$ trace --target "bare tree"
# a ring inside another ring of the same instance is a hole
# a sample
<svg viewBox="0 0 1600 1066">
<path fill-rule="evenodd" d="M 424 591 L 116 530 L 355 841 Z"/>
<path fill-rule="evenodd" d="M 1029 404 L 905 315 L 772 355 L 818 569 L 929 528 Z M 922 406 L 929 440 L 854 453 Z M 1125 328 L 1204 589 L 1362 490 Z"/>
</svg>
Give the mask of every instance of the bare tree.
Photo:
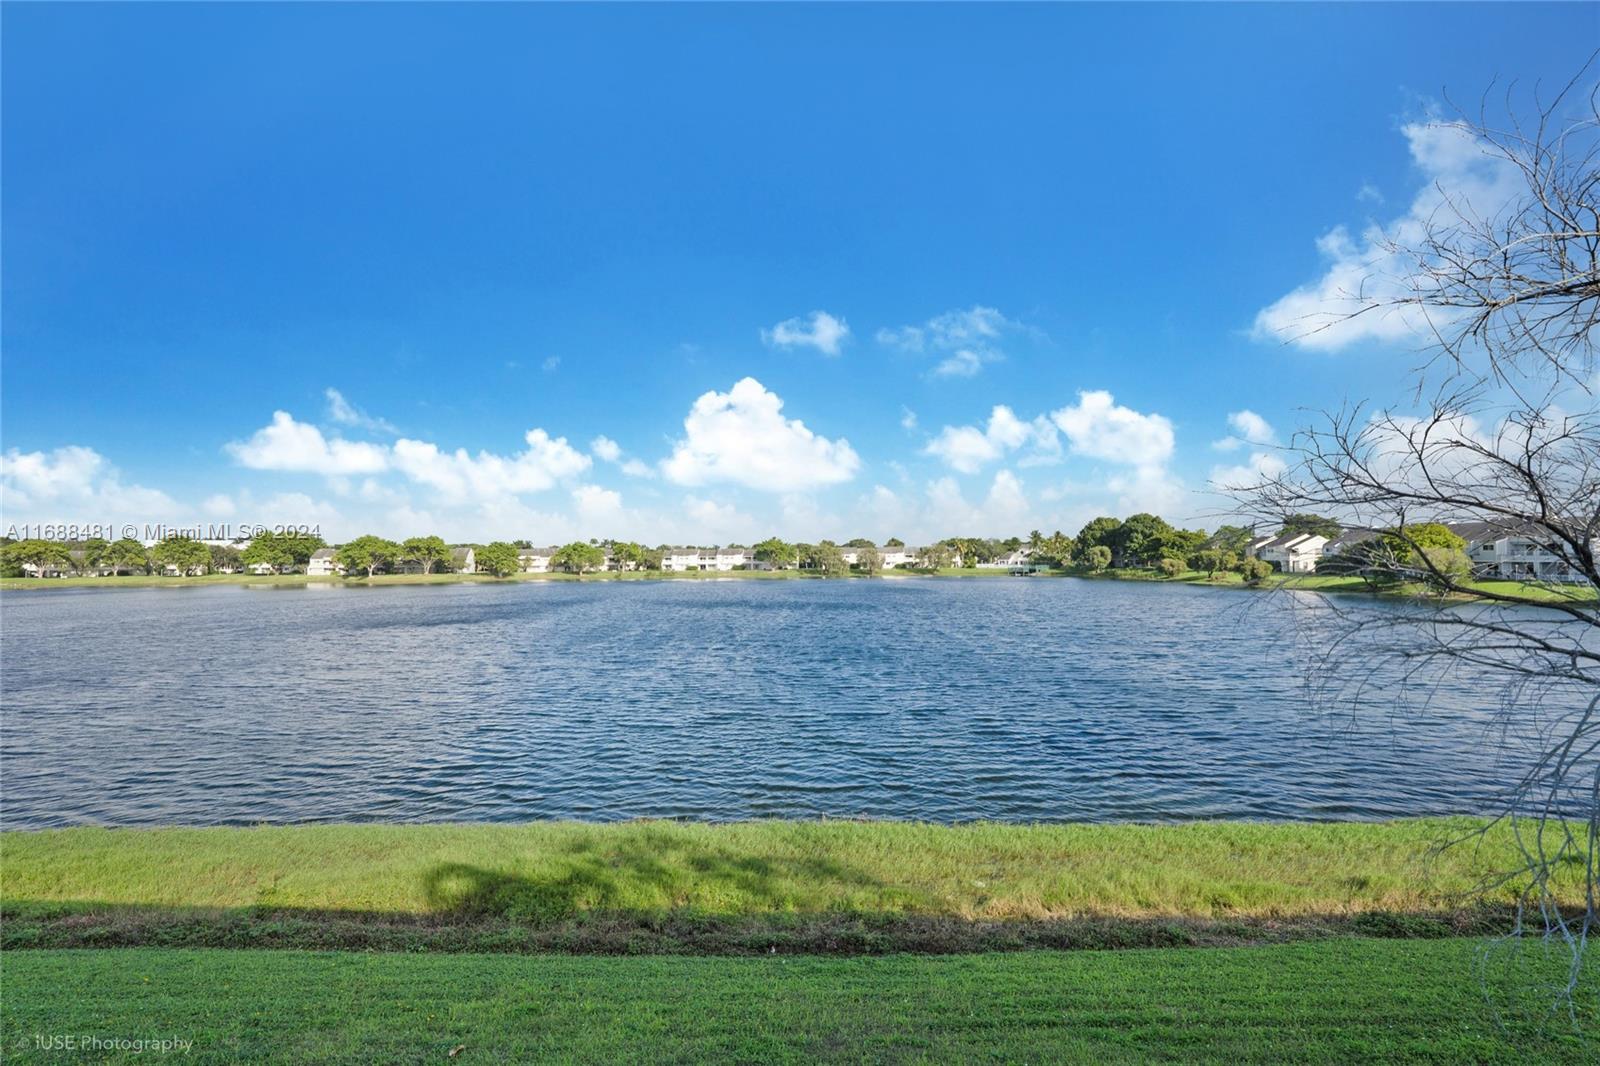
<svg viewBox="0 0 1600 1066">
<path fill-rule="evenodd" d="M 1324 667 L 1312 685 L 1323 704 L 1370 704 L 1380 682 L 1383 701 L 1426 703 L 1437 685 L 1461 676 L 1494 683 L 1503 738 L 1530 745 L 1505 784 L 1498 821 L 1510 825 L 1524 860 L 1493 885 L 1515 889 L 1519 903 L 1515 934 L 1531 928 L 1571 949 L 1568 995 L 1577 987 L 1584 949 L 1600 922 L 1600 497 L 1600 405 L 1596 404 L 1595 347 L 1600 309 L 1600 106 L 1577 88 L 1588 68 L 1548 101 L 1512 88 L 1492 115 L 1488 104 L 1436 124 L 1493 162 L 1493 196 L 1437 186 L 1431 214 L 1409 217 L 1376 238 L 1372 274 L 1343 306 L 1298 324 L 1299 339 L 1368 316 L 1402 315 L 1424 341 L 1409 410 L 1361 404 L 1326 413 L 1297 436 L 1255 484 L 1223 486 L 1249 517 L 1263 521 L 1306 511 L 1335 515 L 1350 529 L 1328 563 L 1376 581 L 1415 585 L 1425 593 L 1400 605 L 1300 597 L 1316 614 Z M 1524 558 L 1544 560 L 1514 581 L 1480 582 L 1473 573 L 1496 560 L 1466 558 L 1423 533 L 1430 523 L 1451 523 L 1477 544 L 1521 544 Z M 1518 119 L 1518 102 L 1531 95 L 1530 119 Z M 1574 882 L 1584 904 L 1571 905 Z"/>
</svg>

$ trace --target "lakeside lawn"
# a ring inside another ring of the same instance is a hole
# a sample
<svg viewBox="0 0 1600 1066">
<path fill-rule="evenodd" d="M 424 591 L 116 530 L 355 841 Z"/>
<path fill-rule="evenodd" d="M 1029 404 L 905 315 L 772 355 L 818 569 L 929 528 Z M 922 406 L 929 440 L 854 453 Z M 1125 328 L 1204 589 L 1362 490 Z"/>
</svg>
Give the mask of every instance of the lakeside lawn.
<svg viewBox="0 0 1600 1066">
<path fill-rule="evenodd" d="M 0 938 L 5 948 L 134 945 L 146 943 L 521 951 L 852 952 L 983 950 L 995 948 L 1244 943 L 1350 934 L 1435 936 L 1503 929 L 1512 886 L 1482 895 L 1478 886 L 1517 863 L 1509 832 L 1468 819 L 1326 824 L 1037 825 L 766 821 L 725 824 L 667 822 L 318 826 L 126 830 L 84 828 L 0 834 L 0 907 L 6 919 Z M 1581 904 L 1581 879 L 1575 870 L 1562 887 L 1568 903 Z"/>
<path fill-rule="evenodd" d="M 654 571 L 608 572 L 579 575 L 563 573 L 521 573 L 500 579 L 486 574 L 385 574 L 367 578 L 346 578 L 334 576 L 213 574 L 193 577 L 142 575 L 40 579 L 0 578 L 0 590 L 95 588 L 185 588 L 224 585 L 256 587 L 317 585 L 363 587 L 410 585 L 499 584 L 528 581 L 581 582 L 612 581 L 825 580 L 818 572 L 740 570 L 721 572 L 674 572 Z M 1093 572 L 1078 570 L 1043 571 L 1035 576 L 1200 585 L 1260 591 L 1287 588 L 1311 591 L 1409 597 L 1424 595 L 1426 590 L 1411 586 L 1375 591 L 1359 577 L 1273 574 L 1258 586 L 1246 586 L 1241 575 L 1230 570 L 1211 575 L 1201 571 L 1186 571 L 1169 578 L 1152 569 L 1133 568 Z M 1489 580 L 1472 583 L 1475 588 L 1551 602 L 1595 600 L 1595 591 L 1587 586 L 1544 586 L 1512 581 Z M 1010 578 L 1007 569 L 947 567 L 935 571 L 899 570 L 883 572 L 878 579 L 897 580 L 924 578 Z M 869 575 L 852 572 L 848 577 L 865 580 Z"/>
<path fill-rule="evenodd" d="M 1521 954 L 1498 954 L 1482 940 L 1390 941 L 1354 939 L 1274 947 L 849 958 L 642 958 L 154 949 L 6 952 L 0 976 L 0 1033 L 8 1062 L 54 1061 L 65 1053 L 36 1050 L 35 1034 L 192 1040 L 183 1062 L 711 1062 L 920 1061 L 1270 1063 L 1595 1062 L 1592 1000 L 1578 999 L 1578 1026 L 1552 1005 L 1565 960 L 1530 943 Z M 115 1062 L 163 1056 L 108 1055 Z"/>
</svg>

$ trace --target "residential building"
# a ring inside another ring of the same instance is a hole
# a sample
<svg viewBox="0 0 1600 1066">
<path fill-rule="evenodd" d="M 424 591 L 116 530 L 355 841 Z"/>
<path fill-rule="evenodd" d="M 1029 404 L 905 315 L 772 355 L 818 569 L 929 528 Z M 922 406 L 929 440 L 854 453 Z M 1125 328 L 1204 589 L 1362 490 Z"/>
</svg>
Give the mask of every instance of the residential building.
<svg viewBox="0 0 1600 1066">
<path fill-rule="evenodd" d="M 476 573 L 475 556 L 475 549 L 469 546 L 463 546 L 451 549 L 450 566 L 453 571 L 461 573 Z"/>
<path fill-rule="evenodd" d="M 761 567 L 755 559 L 751 549 L 740 547 L 705 549 L 694 547 L 681 546 L 664 548 L 662 555 L 661 570 L 673 572 L 708 571 L 728 571 Z"/>
<path fill-rule="evenodd" d="M 1272 564 L 1283 573 L 1314 573 L 1318 559 L 1322 558 L 1330 539 L 1317 534 L 1297 533 L 1284 533 L 1256 546 L 1253 553 L 1257 558 Z"/>
<path fill-rule="evenodd" d="M 1449 528 L 1468 543 L 1466 551 L 1478 576 L 1513 580 L 1564 583 L 1586 580 L 1581 574 L 1547 546 L 1533 528 L 1510 527 L 1488 522 L 1450 524 Z M 1600 554 L 1600 537 L 1591 541 L 1591 548 Z"/>
<path fill-rule="evenodd" d="M 345 568 L 337 562 L 336 550 L 332 548 L 321 548 L 312 553 L 307 565 L 307 576 L 326 576 L 341 575 L 345 573 Z"/>
<path fill-rule="evenodd" d="M 555 546 L 518 549 L 518 556 L 519 568 L 523 573 L 548 573 L 551 569 L 551 559 L 559 549 Z"/>
</svg>

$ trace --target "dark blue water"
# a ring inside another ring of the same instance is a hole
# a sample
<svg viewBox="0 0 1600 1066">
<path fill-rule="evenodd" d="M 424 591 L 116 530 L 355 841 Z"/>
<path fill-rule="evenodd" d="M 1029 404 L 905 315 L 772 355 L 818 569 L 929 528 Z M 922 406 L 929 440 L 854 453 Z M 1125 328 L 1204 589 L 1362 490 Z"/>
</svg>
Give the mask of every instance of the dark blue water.
<svg viewBox="0 0 1600 1066">
<path fill-rule="evenodd" d="M 941 820 L 1334 819 L 1483 811 L 1506 779 L 1486 693 L 1467 682 L 1439 689 L 1425 713 L 1387 713 L 1382 691 L 1360 714 L 1322 714 L 1309 705 L 1302 681 L 1319 651 L 1315 612 L 1292 609 L 1290 598 L 1190 587 L 1049 579 L 539 583 L 493 586 L 128 589 L 6 593 L 0 603 L 0 821 L 6 827 L 291 822 L 860 816 Z"/>
</svg>

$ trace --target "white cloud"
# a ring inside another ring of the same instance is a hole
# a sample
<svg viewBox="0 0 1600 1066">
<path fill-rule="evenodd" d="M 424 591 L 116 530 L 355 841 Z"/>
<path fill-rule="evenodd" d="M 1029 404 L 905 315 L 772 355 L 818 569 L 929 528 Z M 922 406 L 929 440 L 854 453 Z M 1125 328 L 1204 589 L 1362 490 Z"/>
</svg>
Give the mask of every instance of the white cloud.
<svg viewBox="0 0 1600 1066">
<path fill-rule="evenodd" d="M 118 472 L 97 452 L 85 446 L 70 445 L 48 451 L 24 452 L 14 448 L 0 455 L 0 512 L 8 523 L 18 521 L 66 523 L 82 523 L 96 520 L 146 522 L 180 520 L 177 504 L 166 493 L 136 485 L 123 485 Z"/>
<path fill-rule="evenodd" d="M 763 491 L 781 492 L 811 489 L 850 480 L 860 466 L 859 458 L 845 439 L 829 440 L 814 433 L 799 420 L 782 416 L 782 399 L 748 376 L 735 384 L 727 393 L 709 391 L 698 398 L 684 422 L 685 435 L 660 467 L 668 480 L 688 486 L 727 481 Z"/>
<path fill-rule="evenodd" d="M 379 432 L 392 434 L 397 432 L 396 428 L 386 420 L 371 415 L 349 403 L 339 390 L 329 387 L 325 391 L 328 407 L 328 416 L 333 422 Z"/>
<path fill-rule="evenodd" d="M 571 494 L 579 518 L 590 523 L 615 522 L 623 513 L 622 498 L 619 492 L 589 484 L 576 487 Z"/>
<path fill-rule="evenodd" d="M 924 447 L 924 453 L 938 457 L 954 470 L 963 473 L 975 473 L 984 465 L 1002 458 L 1006 453 L 1030 444 L 1035 445 L 1036 453 L 1029 465 L 1037 461 L 1039 456 L 1053 458 L 1060 452 L 1056 428 L 1046 417 L 1040 416 L 1029 422 L 1024 422 L 1006 405 L 997 405 L 992 410 L 986 427 L 982 429 L 974 426 L 946 426 Z"/>
<path fill-rule="evenodd" d="M 654 476 L 654 470 L 647 464 L 640 460 L 631 458 L 621 462 L 620 469 L 627 476 L 642 478 L 650 478 Z"/>
<path fill-rule="evenodd" d="M 387 450 L 377 444 L 326 438 L 316 426 L 298 422 L 287 412 L 275 411 L 271 424 L 259 430 L 247 441 L 229 443 L 225 448 L 242 465 L 253 469 L 308 472 L 331 476 L 374 473 L 388 468 Z"/>
<path fill-rule="evenodd" d="M 463 448 L 447 454 L 431 443 L 401 438 L 393 446 L 393 466 L 413 481 L 429 486 L 451 500 L 486 500 L 547 490 L 560 481 L 583 473 L 593 465 L 589 457 L 572 448 L 565 438 L 552 438 L 542 429 L 531 429 L 524 437 L 529 448 L 510 457 L 482 451 L 473 456 Z"/>
<path fill-rule="evenodd" d="M 939 377 L 971 377 L 977 375 L 985 363 L 994 361 L 1000 357 L 995 353 L 988 352 L 983 349 L 960 349 L 940 361 L 932 370 L 933 375 Z"/>
<path fill-rule="evenodd" d="M 1283 474 L 1288 469 L 1285 461 L 1274 453 L 1263 451 L 1252 452 L 1248 461 L 1242 464 L 1217 466 L 1212 469 L 1209 479 L 1213 488 L 1222 492 L 1228 492 L 1245 490 L 1258 486 Z"/>
<path fill-rule="evenodd" d="M 1321 277 L 1288 293 L 1256 314 L 1252 333 L 1254 337 L 1291 343 L 1306 349 L 1334 351 L 1361 340 L 1400 341 L 1425 337 L 1431 327 L 1420 309 L 1391 307 L 1390 302 L 1413 293 L 1419 283 L 1416 263 L 1387 251 L 1389 240 L 1416 247 L 1433 218 L 1442 222 L 1456 212 L 1489 219 L 1511 199 L 1518 179 L 1509 162 L 1486 153 L 1483 144 L 1459 126 L 1438 122 L 1416 122 L 1402 127 L 1413 161 L 1423 180 L 1406 213 L 1382 225 L 1371 224 L 1357 237 L 1338 225 L 1318 239 L 1317 248 L 1328 264 Z M 1435 326 L 1443 321 L 1438 310 L 1431 313 Z"/>
<path fill-rule="evenodd" d="M 614 463 L 620 461 L 622 453 L 620 446 L 614 441 L 602 435 L 595 438 L 590 445 L 590 449 L 593 455 L 604 461 Z"/>
<path fill-rule="evenodd" d="M 1274 429 L 1263 417 L 1250 410 L 1247 409 L 1230 413 L 1227 417 L 1231 432 L 1228 436 L 1213 442 L 1212 448 L 1222 451 L 1233 451 L 1244 445 L 1275 446 L 1278 442 Z"/>
<path fill-rule="evenodd" d="M 900 422 L 901 428 L 909 432 L 913 431 L 917 428 L 918 422 L 918 417 L 915 412 L 908 407 L 902 405 Z"/>
<path fill-rule="evenodd" d="M 841 344 L 851 331 L 845 320 L 820 310 L 811 312 L 808 322 L 804 317 L 794 317 L 779 323 L 770 330 L 761 330 L 762 341 L 772 347 L 787 349 L 802 346 L 811 347 L 828 356 L 839 356 L 841 349 Z"/>
<path fill-rule="evenodd" d="M 541 370 L 548 374 L 557 371 L 561 363 L 561 356 L 553 355 L 545 358 L 541 364 Z"/>
<path fill-rule="evenodd" d="M 910 353 L 932 352 L 942 356 L 930 373 L 938 377 L 970 377 L 979 373 L 983 366 L 1005 358 L 998 346 L 1003 334 L 1022 328 L 1020 324 L 1008 319 L 995 308 L 974 305 L 971 309 L 947 311 L 922 324 L 878 329 L 874 338 L 882 345 Z"/>
<path fill-rule="evenodd" d="M 1074 454 L 1137 466 L 1153 466 L 1165 464 L 1172 456 L 1175 438 L 1171 422 L 1159 414 L 1143 414 L 1116 404 L 1111 393 L 1102 390 L 1080 392 L 1078 403 L 1052 412 L 1050 418 L 1066 437 Z"/>
</svg>

